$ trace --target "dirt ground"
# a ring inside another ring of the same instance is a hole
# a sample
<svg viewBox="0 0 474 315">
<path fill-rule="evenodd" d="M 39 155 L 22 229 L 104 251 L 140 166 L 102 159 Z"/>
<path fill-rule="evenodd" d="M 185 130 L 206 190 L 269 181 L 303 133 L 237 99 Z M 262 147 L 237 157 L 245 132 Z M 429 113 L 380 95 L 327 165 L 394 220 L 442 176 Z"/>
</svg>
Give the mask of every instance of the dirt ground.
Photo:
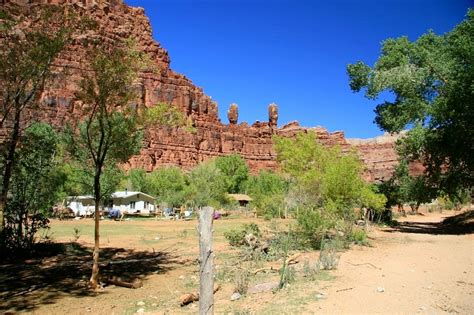
<svg viewBox="0 0 474 315">
<path fill-rule="evenodd" d="M 295 282 L 280 291 L 249 294 L 234 302 L 230 301 L 235 281 L 227 275 L 235 271 L 238 259 L 236 251 L 227 245 L 222 233 L 245 222 L 256 222 L 265 228 L 274 223 L 250 218 L 220 220 L 215 222 L 216 281 L 223 288 L 215 294 L 215 312 L 221 314 L 285 314 L 308 313 L 347 314 L 414 314 L 438 314 L 447 313 L 474 314 L 474 234 L 441 228 L 440 223 L 445 217 L 457 214 L 451 211 L 440 213 L 425 213 L 400 219 L 401 224 L 394 228 L 369 227 L 370 246 L 354 246 L 341 254 L 338 269 L 333 271 L 320 271 L 313 280 L 298 276 Z M 143 278 L 143 287 L 135 290 L 107 285 L 101 292 L 91 292 L 85 288 L 90 272 L 90 259 L 92 240 L 92 221 L 52 222 L 52 237 L 62 248 L 45 258 L 0 265 L 0 312 L 25 312 L 37 314 L 132 314 L 137 313 L 165 314 L 198 313 L 197 303 L 181 308 L 178 301 L 180 295 L 198 290 L 198 279 L 196 221 L 173 221 L 135 220 L 124 222 L 105 221 L 101 223 L 102 247 L 102 261 L 127 262 L 105 265 L 101 269 L 103 276 L 120 275 L 125 279 Z M 313 265 L 319 256 L 317 252 L 304 252 L 295 268 L 300 275 L 304 264 Z M 278 273 L 253 275 L 249 286 L 278 280 Z"/>
<path fill-rule="evenodd" d="M 461 235 L 437 234 L 435 223 L 439 222 L 452 211 L 441 214 L 427 213 L 423 216 L 411 216 L 399 220 L 406 223 L 399 229 L 375 229 L 370 233 L 373 247 L 355 247 L 343 254 L 338 269 L 334 274 L 336 280 L 328 283 L 324 291 L 328 298 L 308 305 L 308 310 L 325 313 L 352 314 L 398 313 L 407 314 L 421 313 L 426 314 L 454 313 L 465 314 L 474 314 L 474 234 Z"/>
</svg>

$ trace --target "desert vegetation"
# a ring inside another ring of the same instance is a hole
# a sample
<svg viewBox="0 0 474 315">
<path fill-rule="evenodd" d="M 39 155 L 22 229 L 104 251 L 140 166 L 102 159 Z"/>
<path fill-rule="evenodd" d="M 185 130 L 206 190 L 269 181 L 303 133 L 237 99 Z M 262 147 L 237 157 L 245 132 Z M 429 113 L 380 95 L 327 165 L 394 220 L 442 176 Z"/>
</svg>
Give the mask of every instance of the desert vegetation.
<svg viewBox="0 0 474 315">
<path fill-rule="evenodd" d="M 0 128 L 2 135 L 0 161 L 0 258 L 9 271 L 0 280 L 10 285 L 0 298 L 9 299 L 2 311 L 34 310 L 35 304 L 14 306 L 17 297 L 30 290 L 18 283 L 18 274 L 24 271 L 32 287 L 41 286 L 75 296 L 99 297 L 106 284 L 138 289 L 133 281 L 151 279 L 163 282 L 162 274 L 168 272 L 174 276 L 170 297 L 139 303 L 153 311 L 193 311 L 192 302 L 200 299 L 194 292 L 198 285 L 197 253 L 198 236 L 195 230 L 196 221 L 165 221 L 163 217 L 138 218 L 123 222 L 102 219 L 102 208 L 116 190 L 138 191 L 154 196 L 160 209 L 192 209 L 198 218 L 203 206 L 215 209 L 215 251 L 208 249 L 209 255 L 216 253 L 216 264 L 207 269 L 214 271 L 216 281 L 233 301 L 249 299 L 251 294 L 294 294 L 300 290 L 310 290 L 312 285 L 332 278 L 339 265 L 342 252 L 355 246 L 371 246 L 370 232 L 390 227 L 390 233 L 472 234 L 472 211 L 454 212 L 451 219 L 415 224 L 403 218 L 398 223 L 393 216 L 416 215 L 424 208 L 428 213 L 462 209 L 470 204 L 473 193 L 473 64 L 474 13 L 469 9 L 466 19 L 447 34 L 439 36 L 429 31 L 413 43 L 404 37 L 385 41 L 379 58 L 373 67 L 358 62 L 347 67 L 351 89 L 356 92 L 365 91 L 367 97 L 374 99 L 381 93 L 391 91 L 396 100 L 377 105 L 376 122 L 384 131 L 395 132 L 409 129 L 397 144 L 399 161 L 392 178 L 370 184 L 363 179 L 364 166 L 357 151 L 347 147 L 323 145 L 313 131 L 300 132 L 291 137 L 273 136 L 273 145 L 277 158 L 277 169 L 252 173 L 245 159 L 237 153 L 206 160 L 187 170 L 175 166 L 159 167 L 150 172 L 126 167 L 127 162 L 142 149 L 148 128 L 180 128 L 190 133 L 197 132 L 184 113 L 170 103 L 159 103 L 149 108 L 137 108 L 134 87 L 140 74 L 156 71 L 153 64 L 132 39 L 121 42 L 83 41 L 88 54 L 87 67 L 77 81 L 78 90 L 75 96 L 82 106 L 80 121 L 56 129 L 36 118 L 44 82 L 54 75 L 54 62 L 71 40 L 97 26 L 89 20 L 55 9 L 48 13 L 34 11 L 36 27 L 22 28 L 22 21 L 2 9 L 0 13 Z M 93 220 L 63 222 L 53 219 L 54 207 L 62 204 L 66 196 L 93 195 L 95 212 Z M 414 176 L 410 171 L 411 162 L 421 162 L 425 173 Z M 176 292 L 191 292 L 192 301 L 177 303 Z M 250 204 L 243 206 L 231 197 L 236 194 L 250 196 Z M 311 292 L 317 301 L 326 298 L 322 292 Z M 216 306 L 219 311 L 237 311 L 231 307 Z M 371 262 L 364 262 L 371 267 L 380 270 Z M 350 287 L 335 292 L 344 292 L 354 289 Z M 304 311 L 294 307 L 288 311 Z"/>
</svg>

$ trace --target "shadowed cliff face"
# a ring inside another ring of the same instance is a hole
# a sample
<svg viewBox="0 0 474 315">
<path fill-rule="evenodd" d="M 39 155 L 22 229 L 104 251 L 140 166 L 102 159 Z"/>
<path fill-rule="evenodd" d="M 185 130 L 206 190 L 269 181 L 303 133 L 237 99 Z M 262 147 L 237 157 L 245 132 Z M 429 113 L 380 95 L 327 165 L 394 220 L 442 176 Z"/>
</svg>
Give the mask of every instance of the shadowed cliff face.
<svg viewBox="0 0 474 315">
<path fill-rule="evenodd" d="M 59 128 L 68 123 L 74 123 L 80 120 L 82 105 L 74 98 L 82 71 L 88 67 L 85 63 L 86 52 L 82 45 L 83 39 L 98 39 L 112 45 L 126 39 L 133 39 L 139 49 L 147 54 L 152 62 L 152 66 L 141 74 L 140 78 L 132 88 L 138 96 L 136 102 L 130 105 L 137 108 L 146 108 L 162 102 L 175 106 L 185 113 L 193 123 L 196 133 L 191 133 L 179 128 L 168 129 L 157 126 L 148 129 L 144 141 L 144 146 L 140 154 L 131 158 L 125 168 L 134 168 L 139 167 L 149 171 L 165 165 L 175 165 L 188 169 L 207 159 L 236 152 L 246 159 L 252 171 L 257 172 L 261 169 L 276 169 L 277 165 L 272 140 L 273 135 L 292 137 L 299 132 L 315 131 L 320 141 L 326 145 L 340 145 L 345 149 L 352 147 L 346 140 L 343 132 L 330 133 L 322 127 L 308 128 L 302 127 L 295 121 L 278 129 L 278 107 L 271 103 L 264 123 L 258 121 L 251 125 L 238 122 L 237 104 L 229 110 L 230 124 L 223 124 L 218 117 L 217 104 L 199 88 L 183 75 L 170 70 L 170 59 L 167 52 L 152 36 L 152 29 L 143 9 L 129 7 L 120 0 L 103 1 L 95 0 L 20 0 L 12 1 L 0 0 L 3 7 L 18 5 L 26 9 L 37 6 L 62 5 L 82 16 L 86 15 L 97 22 L 97 29 L 78 36 L 67 48 L 55 62 L 53 78 L 46 83 L 40 99 L 41 110 L 34 113 L 37 119 L 51 123 Z M 354 144 L 367 167 L 365 176 L 367 180 L 374 181 L 390 176 L 397 161 L 393 141 L 384 143 Z"/>
</svg>

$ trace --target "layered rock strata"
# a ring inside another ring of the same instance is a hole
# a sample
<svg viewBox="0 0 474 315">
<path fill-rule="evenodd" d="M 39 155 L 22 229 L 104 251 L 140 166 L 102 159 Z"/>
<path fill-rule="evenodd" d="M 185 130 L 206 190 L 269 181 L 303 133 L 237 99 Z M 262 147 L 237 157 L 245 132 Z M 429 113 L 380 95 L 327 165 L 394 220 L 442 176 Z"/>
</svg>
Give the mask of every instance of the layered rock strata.
<svg viewBox="0 0 474 315">
<path fill-rule="evenodd" d="M 81 105 L 75 98 L 81 73 L 88 66 L 84 63 L 86 52 L 82 44 L 83 38 L 96 39 L 112 44 L 131 38 L 135 41 L 139 49 L 147 54 L 154 66 L 141 73 L 140 78 L 133 87 L 139 97 L 131 106 L 138 108 L 151 107 L 158 103 L 165 103 L 178 108 L 189 117 L 195 127 L 196 133 L 190 133 L 180 128 L 163 128 L 155 126 L 148 129 L 145 137 L 144 146 L 139 155 L 131 158 L 126 168 L 142 168 L 148 171 L 167 165 L 175 165 L 188 169 L 205 160 L 218 156 L 237 153 L 246 159 L 252 171 L 257 172 L 262 169 L 277 169 L 277 164 L 272 142 L 272 136 L 294 137 L 299 132 L 315 132 L 322 143 L 326 145 L 340 145 L 347 149 L 352 145 L 359 149 L 361 158 L 367 166 L 366 179 L 374 181 L 390 176 L 397 161 L 392 142 L 380 143 L 353 143 L 346 141 L 343 132 L 329 132 L 322 127 L 308 128 L 302 127 L 295 121 L 278 128 L 278 108 L 276 104 L 270 104 L 268 108 L 268 118 L 266 122 L 256 122 L 251 125 L 244 123 L 238 123 L 238 108 L 236 104 L 232 104 L 228 112 L 229 124 L 223 124 L 218 117 L 217 104 L 199 88 L 183 75 L 175 72 L 170 68 L 170 59 L 166 50 L 153 39 L 150 23 L 142 8 L 131 8 L 119 0 L 101 1 L 95 0 L 0 0 L 3 7 L 15 4 L 26 8 L 50 5 L 64 5 L 80 15 L 86 15 L 97 22 L 98 28 L 80 35 L 67 48 L 55 62 L 54 75 L 45 85 L 39 101 L 41 105 L 41 111 L 36 112 L 37 118 L 59 127 L 79 121 L 82 114 Z"/>
</svg>

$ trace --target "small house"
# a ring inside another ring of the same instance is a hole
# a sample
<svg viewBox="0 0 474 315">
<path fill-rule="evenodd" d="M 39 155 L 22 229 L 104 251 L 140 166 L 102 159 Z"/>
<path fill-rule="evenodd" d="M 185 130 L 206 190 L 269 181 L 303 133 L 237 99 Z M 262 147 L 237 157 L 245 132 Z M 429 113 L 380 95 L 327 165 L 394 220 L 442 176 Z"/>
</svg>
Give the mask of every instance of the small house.
<svg viewBox="0 0 474 315">
<path fill-rule="evenodd" d="M 230 198 L 237 201 L 241 207 L 247 207 L 248 203 L 253 200 L 252 198 L 247 195 L 243 194 L 228 194 L 229 198 Z"/>
<path fill-rule="evenodd" d="M 134 214 L 143 214 L 148 215 L 156 211 L 155 202 L 155 198 L 147 194 L 140 192 L 129 191 L 125 190 L 126 191 L 118 191 L 112 194 L 107 207 L 109 210 L 114 209 L 120 210 L 121 213 Z"/>
<path fill-rule="evenodd" d="M 129 191 L 125 190 L 126 191 L 118 191 L 113 193 L 105 204 L 105 210 L 109 211 L 113 209 L 119 211 L 124 214 L 143 214 L 148 215 L 155 212 L 155 198 L 147 194 L 140 192 Z M 66 199 L 66 206 L 72 210 L 77 217 L 93 216 L 95 208 L 94 196 L 86 195 L 84 196 L 71 196 Z"/>
</svg>

